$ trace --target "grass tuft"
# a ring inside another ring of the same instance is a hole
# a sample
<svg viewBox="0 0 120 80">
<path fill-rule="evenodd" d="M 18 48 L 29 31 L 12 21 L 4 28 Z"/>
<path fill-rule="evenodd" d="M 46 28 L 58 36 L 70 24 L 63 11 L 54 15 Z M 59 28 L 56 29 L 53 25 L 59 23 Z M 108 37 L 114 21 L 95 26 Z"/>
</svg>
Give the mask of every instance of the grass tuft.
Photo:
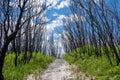
<svg viewBox="0 0 120 80">
<path fill-rule="evenodd" d="M 41 71 L 42 73 L 44 69 L 48 67 L 47 66 L 55 59 L 54 57 L 45 55 L 39 52 L 40 53 L 33 53 L 33 57 L 30 61 L 29 63 L 25 64 L 20 64 L 22 63 L 18 64 L 19 65 L 15 67 L 14 64 L 15 53 L 9 54 L 6 55 L 4 69 L 3 67 L 3 72 L 5 79 L 6 80 L 22 80 L 30 74 L 32 73 L 33 74 L 37 69 L 37 72 L 41 73 Z M 20 60 L 22 56 L 22 54 L 20 54 L 19 59 Z"/>
<path fill-rule="evenodd" d="M 81 71 L 85 73 L 86 75 L 90 75 L 95 77 L 96 79 L 97 80 L 120 80 L 120 66 L 116 66 L 116 64 L 114 60 L 111 61 L 113 61 L 112 63 L 114 64 L 110 65 L 108 58 L 107 59 L 106 55 L 101 55 L 103 56 L 98 57 L 94 55 L 92 55 L 90 56 L 85 53 L 86 54 L 81 54 L 80 51 L 75 53 L 74 52 L 68 53 L 63 56 L 64 59 L 71 64 L 75 64 L 80 70 Z M 77 79 L 78 80 L 79 80 L 78 76 Z"/>
</svg>

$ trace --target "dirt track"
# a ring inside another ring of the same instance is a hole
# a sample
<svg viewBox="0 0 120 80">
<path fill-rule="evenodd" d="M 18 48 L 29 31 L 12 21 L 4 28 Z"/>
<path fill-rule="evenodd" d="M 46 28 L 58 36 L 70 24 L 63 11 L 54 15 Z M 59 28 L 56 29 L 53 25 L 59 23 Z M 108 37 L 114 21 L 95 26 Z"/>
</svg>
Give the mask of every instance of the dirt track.
<svg viewBox="0 0 120 80">
<path fill-rule="evenodd" d="M 72 73 L 70 65 L 64 60 L 62 59 L 56 59 L 48 68 L 44 73 L 43 75 L 39 76 L 39 80 L 76 80 L 74 79 L 75 77 Z"/>
<path fill-rule="evenodd" d="M 77 67 L 74 65 L 69 65 L 65 60 L 61 59 L 56 59 L 52 64 L 51 63 L 47 69 L 46 69 L 42 75 L 39 75 L 36 77 L 32 74 L 27 77 L 27 80 L 75 80 L 77 75 L 78 76 L 82 79 L 79 80 L 95 80 L 95 78 L 90 76 L 86 76 L 83 72 L 79 71 L 77 71 Z"/>
</svg>

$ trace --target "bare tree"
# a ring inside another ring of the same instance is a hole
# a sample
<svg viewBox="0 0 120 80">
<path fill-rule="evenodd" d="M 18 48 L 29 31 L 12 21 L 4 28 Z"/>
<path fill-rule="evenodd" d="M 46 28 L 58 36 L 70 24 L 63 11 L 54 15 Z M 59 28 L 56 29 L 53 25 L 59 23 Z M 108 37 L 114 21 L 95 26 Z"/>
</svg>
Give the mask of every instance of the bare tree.
<svg viewBox="0 0 120 80">
<path fill-rule="evenodd" d="M 72 0 L 70 8 L 73 14 L 72 19 L 68 19 L 68 20 L 66 24 L 65 29 L 67 32 L 68 33 L 63 35 L 63 39 L 66 40 L 67 44 L 66 45 L 65 44 L 66 48 L 71 48 L 67 50 L 71 51 L 77 47 L 81 47 L 83 52 L 81 53 L 86 53 L 86 52 L 90 55 L 92 54 L 90 53 L 97 55 L 95 56 L 100 56 L 103 54 L 105 54 L 108 58 L 111 64 L 112 64 L 111 58 L 114 58 L 115 55 L 116 59 L 116 62 L 118 66 L 120 62 L 120 58 L 119 54 L 118 49 L 119 42 L 117 41 L 119 37 L 119 33 L 120 29 L 119 30 L 120 17 L 118 7 L 119 3 L 117 3 L 117 0 L 112 3 L 112 6 L 109 4 L 104 0 L 98 0 L 100 1 L 92 0 Z M 88 45 L 92 45 L 93 46 L 93 50 L 91 53 L 90 48 L 91 47 L 84 47 Z M 104 53 L 102 53 L 102 48 L 100 47 L 104 47 Z M 109 56 L 111 55 L 110 52 L 112 52 L 113 57 Z M 87 51 L 89 50 L 90 52 Z"/>
<path fill-rule="evenodd" d="M 28 30 L 29 27 L 30 29 L 29 25 L 26 25 L 30 23 L 28 22 L 31 21 L 37 16 L 40 16 L 45 10 L 46 9 L 46 5 L 44 1 L 42 1 L 44 2 L 38 5 L 35 3 L 38 3 L 34 0 L 19 0 L 15 1 L 9 0 L 1 0 L 0 3 L 0 15 L 2 15 L 2 17 L 0 19 L 0 34 L 1 32 L 0 36 L 1 38 L 0 43 L 3 43 L 0 46 L 0 80 L 4 80 L 4 78 L 2 74 L 3 64 L 4 66 L 4 61 L 6 53 L 9 43 L 17 37 L 19 31 L 21 30 L 21 34 L 25 33 L 24 32 L 26 33 Z M 26 14 L 28 13 L 30 13 L 28 12 L 33 13 L 28 15 Z M 28 27 L 25 31 L 25 27 L 28 26 Z"/>
</svg>

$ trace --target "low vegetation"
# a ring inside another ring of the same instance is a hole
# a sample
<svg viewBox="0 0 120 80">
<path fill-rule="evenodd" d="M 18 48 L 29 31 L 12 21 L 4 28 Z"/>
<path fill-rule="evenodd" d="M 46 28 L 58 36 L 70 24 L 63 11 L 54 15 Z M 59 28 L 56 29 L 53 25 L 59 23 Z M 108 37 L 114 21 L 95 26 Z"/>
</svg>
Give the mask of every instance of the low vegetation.
<svg viewBox="0 0 120 80">
<path fill-rule="evenodd" d="M 110 56 L 112 63 L 111 65 L 110 62 L 107 56 L 106 56 L 104 51 L 102 47 L 101 49 L 102 55 L 98 56 L 95 55 L 95 52 L 92 46 L 91 45 L 91 49 L 88 51 L 84 49 L 88 49 L 86 48 L 78 48 L 75 50 L 71 52 L 64 55 L 63 58 L 71 64 L 75 64 L 79 69 L 81 71 L 85 73 L 87 77 L 89 75 L 90 75 L 94 77 L 95 77 L 96 80 L 120 80 L 120 66 L 116 66 L 116 62 L 115 59 L 110 52 L 110 51 L 109 49 L 109 54 L 111 54 Z M 79 80 L 78 78 L 77 80 Z M 88 54 L 89 53 L 91 54 Z"/>
<path fill-rule="evenodd" d="M 24 64 L 22 61 L 22 56 L 24 55 L 20 54 L 20 56 L 19 54 L 18 61 L 17 60 L 18 64 L 15 68 L 14 63 L 15 53 L 10 53 L 6 55 L 4 68 L 3 69 L 3 73 L 5 77 L 5 80 L 22 80 L 26 77 L 28 77 L 26 76 L 32 73 L 33 75 L 33 71 L 34 73 L 37 69 L 37 73 L 41 73 L 46 67 L 47 69 L 47 67 L 54 59 L 54 57 L 45 55 L 39 52 L 37 53 L 33 53 L 33 57 L 31 59 L 29 63 Z"/>
</svg>

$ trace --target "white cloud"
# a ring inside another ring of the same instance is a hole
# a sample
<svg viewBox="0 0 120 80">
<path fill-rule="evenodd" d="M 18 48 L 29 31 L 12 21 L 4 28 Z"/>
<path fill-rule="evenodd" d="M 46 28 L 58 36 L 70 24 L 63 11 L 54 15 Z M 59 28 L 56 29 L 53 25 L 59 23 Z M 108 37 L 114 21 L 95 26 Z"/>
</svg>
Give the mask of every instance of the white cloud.
<svg viewBox="0 0 120 80">
<path fill-rule="evenodd" d="M 55 17 L 60 15 L 58 13 L 54 13 L 53 16 L 55 16 Z"/>
<path fill-rule="evenodd" d="M 66 18 L 74 22 L 75 21 L 85 21 L 85 17 L 83 16 L 82 16 L 75 14 L 74 15 L 72 14 L 70 15 Z"/>
<path fill-rule="evenodd" d="M 59 38 L 61 37 L 61 34 L 55 33 L 54 32 L 54 37 Z"/>
<path fill-rule="evenodd" d="M 99 2 L 101 0 L 94 0 L 95 3 Z"/>
<path fill-rule="evenodd" d="M 45 22 L 43 21 L 48 22 L 51 20 L 47 17 L 45 16 L 41 19 L 44 19 L 41 21 Z"/>
<path fill-rule="evenodd" d="M 70 0 L 65 0 L 61 1 L 61 3 L 54 8 L 56 9 L 60 9 L 65 7 L 69 7 L 70 5 Z"/>
<path fill-rule="evenodd" d="M 48 31 L 50 31 L 54 30 L 55 27 L 62 25 L 62 21 L 60 20 L 56 20 L 52 21 L 50 24 L 46 24 L 48 25 L 46 26 Z"/>
<path fill-rule="evenodd" d="M 61 20 L 66 18 L 66 16 L 64 15 L 58 15 L 60 16 L 57 18 Z"/>
<path fill-rule="evenodd" d="M 67 18 L 66 17 L 65 15 L 59 15 L 55 20 L 51 21 L 52 22 L 46 25 L 48 26 L 46 26 L 48 31 L 50 31 L 54 30 L 55 27 L 62 26 L 63 24 L 62 18 L 63 19 Z"/>
<path fill-rule="evenodd" d="M 50 5 L 48 8 L 48 9 L 54 8 L 60 0 L 48 0 L 46 1 L 46 5 Z M 51 5 L 50 4 L 51 4 Z"/>
</svg>

